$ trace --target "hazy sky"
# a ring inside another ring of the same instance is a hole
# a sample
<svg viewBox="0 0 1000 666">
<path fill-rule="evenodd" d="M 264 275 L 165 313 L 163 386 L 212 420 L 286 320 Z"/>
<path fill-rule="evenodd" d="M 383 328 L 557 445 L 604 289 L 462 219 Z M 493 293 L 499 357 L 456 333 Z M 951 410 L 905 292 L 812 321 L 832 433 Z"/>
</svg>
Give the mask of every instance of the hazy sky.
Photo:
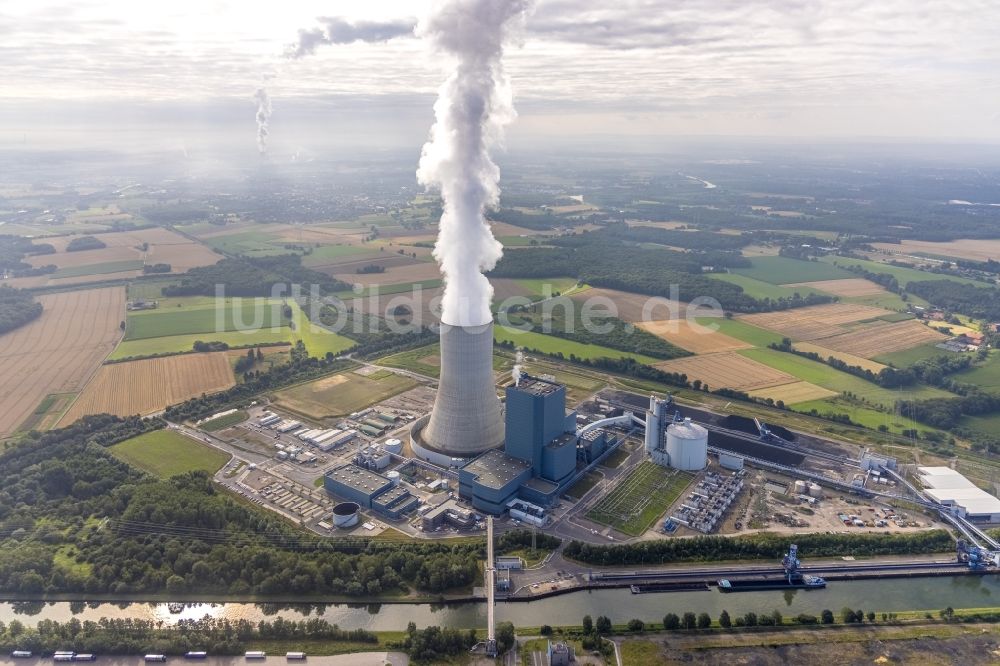
<svg viewBox="0 0 1000 666">
<path fill-rule="evenodd" d="M 1000 141 L 1000 3 L 995 0 L 699 0 L 539 0 L 520 46 L 511 48 L 506 60 L 520 117 L 510 133 L 521 140 L 597 135 L 756 135 L 794 137 L 867 136 Z M 384 43 L 325 46 L 296 61 L 281 56 L 300 29 L 316 28 L 318 16 L 375 21 L 419 17 L 426 4 L 411 0 L 257 2 L 253 0 L 87 1 L 1 0 L 0 11 L 0 142 L 50 125 L 82 130 L 157 126 L 169 135 L 175 126 L 219 127 L 235 136 L 245 131 L 248 149 L 254 144 L 254 91 L 266 78 L 274 109 L 270 138 L 276 150 L 290 149 L 318 130 L 349 134 L 362 130 L 387 143 L 425 131 L 442 68 L 412 36 Z"/>
</svg>

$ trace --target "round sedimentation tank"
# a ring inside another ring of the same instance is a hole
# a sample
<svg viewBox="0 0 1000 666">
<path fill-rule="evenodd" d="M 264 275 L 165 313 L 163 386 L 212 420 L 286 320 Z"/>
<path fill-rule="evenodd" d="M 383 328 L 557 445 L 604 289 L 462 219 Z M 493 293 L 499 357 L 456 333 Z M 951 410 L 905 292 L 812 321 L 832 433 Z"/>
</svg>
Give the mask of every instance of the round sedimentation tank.
<svg viewBox="0 0 1000 666">
<path fill-rule="evenodd" d="M 666 434 L 666 448 L 669 458 L 670 466 L 679 470 L 694 471 L 703 469 L 707 466 L 708 458 L 708 431 L 703 427 L 692 422 L 690 418 L 686 418 L 683 422 L 674 423 L 667 427 Z"/>
<path fill-rule="evenodd" d="M 807 494 L 807 483 L 803 480 L 796 480 L 794 484 L 794 490 L 795 494 L 802 495 Z"/>
<path fill-rule="evenodd" d="M 353 502 L 343 502 L 333 506 L 333 525 L 339 528 L 345 528 L 352 527 L 358 524 L 359 518 L 360 504 Z"/>
<path fill-rule="evenodd" d="M 390 453 L 399 455 L 402 451 L 402 440 L 395 438 L 391 438 L 386 440 L 383 444 L 383 448 Z"/>
<path fill-rule="evenodd" d="M 813 497 L 822 497 L 823 493 L 822 488 L 819 484 L 813 483 L 808 483 L 808 494 Z"/>
<path fill-rule="evenodd" d="M 399 486 L 401 481 L 401 474 L 397 471 L 393 470 L 388 472 L 386 476 L 392 483 L 393 487 Z"/>
</svg>

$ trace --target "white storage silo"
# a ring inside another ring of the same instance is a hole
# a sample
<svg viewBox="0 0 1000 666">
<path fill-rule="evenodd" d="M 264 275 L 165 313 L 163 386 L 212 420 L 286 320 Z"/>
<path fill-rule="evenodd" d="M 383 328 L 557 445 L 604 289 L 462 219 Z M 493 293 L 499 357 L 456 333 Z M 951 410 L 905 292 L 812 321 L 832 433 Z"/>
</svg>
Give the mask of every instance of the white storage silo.
<svg viewBox="0 0 1000 666">
<path fill-rule="evenodd" d="M 794 490 L 795 494 L 802 495 L 807 494 L 807 483 L 803 480 L 796 480 L 794 484 Z"/>
<path fill-rule="evenodd" d="M 808 486 L 808 494 L 813 497 L 822 497 L 823 493 L 821 486 L 811 481 Z"/>
<path fill-rule="evenodd" d="M 385 441 L 383 445 L 384 449 L 390 453 L 395 454 L 400 454 L 402 450 L 402 440 L 395 438 L 390 438 Z"/>
<path fill-rule="evenodd" d="M 393 470 L 388 472 L 386 476 L 391 482 L 394 487 L 399 486 L 401 481 L 401 474 L 397 471 Z"/>
<path fill-rule="evenodd" d="M 690 418 L 686 418 L 683 422 L 673 423 L 666 428 L 666 446 L 670 466 L 677 469 L 687 471 L 696 471 L 706 468 L 708 461 L 708 431 L 703 427 L 692 422 Z"/>
</svg>

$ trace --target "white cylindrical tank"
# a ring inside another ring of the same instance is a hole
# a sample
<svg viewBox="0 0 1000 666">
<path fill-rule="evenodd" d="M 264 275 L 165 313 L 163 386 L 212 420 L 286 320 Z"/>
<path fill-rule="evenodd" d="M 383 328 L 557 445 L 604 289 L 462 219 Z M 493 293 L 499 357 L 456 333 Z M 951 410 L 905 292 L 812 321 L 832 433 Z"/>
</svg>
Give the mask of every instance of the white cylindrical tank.
<svg viewBox="0 0 1000 666">
<path fill-rule="evenodd" d="M 808 484 L 808 495 L 815 497 L 822 497 L 823 494 L 822 487 L 818 484 L 812 482 Z"/>
<path fill-rule="evenodd" d="M 796 480 L 794 486 L 794 490 L 795 494 L 802 495 L 807 493 L 807 483 L 803 480 Z"/>
<path fill-rule="evenodd" d="M 384 449 L 390 453 L 395 454 L 400 454 L 402 450 L 402 440 L 395 438 L 390 438 L 385 441 L 383 445 Z"/>
<path fill-rule="evenodd" d="M 393 470 L 388 472 L 386 476 L 392 483 L 393 487 L 399 486 L 401 481 L 401 474 L 397 471 Z"/>
<path fill-rule="evenodd" d="M 683 422 L 673 423 L 666 428 L 666 448 L 669 458 L 670 466 L 679 470 L 694 471 L 703 469 L 707 466 L 708 458 L 708 431 L 703 427 L 692 422 L 690 418 L 686 418 Z"/>
<path fill-rule="evenodd" d="M 336 527 L 341 528 L 353 527 L 358 524 L 360 505 L 354 502 L 343 502 L 334 506 L 333 511 L 333 523 Z"/>
</svg>

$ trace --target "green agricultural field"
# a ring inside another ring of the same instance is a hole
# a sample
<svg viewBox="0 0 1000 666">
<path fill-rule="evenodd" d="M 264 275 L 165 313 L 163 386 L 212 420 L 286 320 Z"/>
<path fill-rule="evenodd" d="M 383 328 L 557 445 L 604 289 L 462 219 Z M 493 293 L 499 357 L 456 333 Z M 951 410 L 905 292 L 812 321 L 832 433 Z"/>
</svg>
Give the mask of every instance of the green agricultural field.
<svg viewBox="0 0 1000 666">
<path fill-rule="evenodd" d="M 870 272 L 878 274 L 889 274 L 895 277 L 901 286 L 905 287 L 910 281 L 948 280 L 983 287 L 990 287 L 995 286 L 987 283 L 967 278 L 944 275 L 903 267 L 894 266 L 889 264 L 859 259 L 830 255 L 822 258 L 822 262 L 831 265 L 835 264 L 840 267 L 859 266 Z M 850 277 L 858 277 L 852 273 Z"/>
<path fill-rule="evenodd" d="M 880 411 L 862 406 L 842 398 L 831 398 L 822 400 L 807 401 L 790 406 L 793 411 L 804 414 L 811 414 L 814 408 L 818 416 L 847 414 L 853 423 L 875 430 L 882 426 L 888 427 L 891 433 L 898 434 L 907 429 L 932 430 L 934 429 L 918 423 L 891 411 Z"/>
<path fill-rule="evenodd" d="M 213 432 L 224 429 L 245 421 L 249 416 L 247 412 L 242 410 L 237 410 L 236 412 L 209 420 L 199 424 L 201 429 L 209 432 Z"/>
<path fill-rule="evenodd" d="M 857 276 L 847 271 L 830 264 L 814 261 L 807 261 L 778 256 L 752 257 L 752 267 L 735 269 L 735 273 L 768 283 L 777 285 L 793 283 L 850 278 Z"/>
<path fill-rule="evenodd" d="M 986 361 L 975 365 L 971 370 L 952 375 L 952 379 L 961 382 L 975 385 L 984 390 L 994 393 L 1000 393 L 1000 350 L 992 350 Z"/>
<path fill-rule="evenodd" d="M 370 247 L 351 245 L 325 245 L 312 248 L 309 254 L 303 256 L 303 265 L 309 267 L 322 266 L 337 263 L 342 259 L 351 260 L 358 260 L 366 257 L 377 258 L 379 254 L 377 250 Z"/>
<path fill-rule="evenodd" d="M 440 349 L 438 343 L 429 345 L 379 358 L 376 363 L 384 366 L 406 370 L 429 377 L 437 378 L 440 374 Z M 492 365 L 495 372 L 505 371 L 512 367 L 513 361 L 505 356 L 494 354 Z"/>
<path fill-rule="evenodd" d="M 905 302 L 899 294 L 887 291 L 881 294 L 877 294 L 866 296 L 841 297 L 841 302 L 873 306 L 896 311 L 897 314 L 902 314 L 907 311 L 910 305 L 915 305 L 928 306 L 926 301 L 913 295 L 908 295 Z M 885 319 L 892 315 L 886 315 Z"/>
<path fill-rule="evenodd" d="M 640 363 L 651 365 L 662 361 L 645 355 L 621 351 L 596 345 L 582 343 L 540 333 L 515 331 L 497 327 L 494 331 L 495 340 L 499 342 L 513 342 L 516 346 L 537 350 L 542 353 L 553 355 L 561 352 L 567 360 L 571 354 L 581 359 L 590 360 L 603 357 L 612 358 L 629 357 Z"/>
<path fill-rule="evenodd" d="M 992 437 L 996 437 L 998 432 L 1000 432 L 1000 414 L 986 416 L 963 416 L 959 422 L 960 425 L 982 434 Z"/>
<path fill-rule="evenodd" d="M 241 332 L 231 332 L 204 334 L 177 335 L 121 342 L 107 360 L 119 360 L 132 357 L 142 357 L 177 353 L 191 351 L 195 342 L 199 340 L 204 342 L 215 341 L 224 342 L 231 347 L 238 347 L 274 343 L 289 343 L 290 329 L 286 327 L 274 331 L 268 330 L 245 333 Z"/>
<path fill-rule="evenodd" d="M 440 371 L 440 351 L 439 344 L 430 345 L 398 353 L 378 359 L 377 364 L 407 370 L 420 374 L 436 378 L 439 377 Z"/>
<path fill-rule="evenodd" d="M 255 230 L 201 239 L 203 243 L 216 250 L 231 255 L 244 255 L 252 257 L 270 256 L 293 253 L 284 247 L 289 242 L 279 240 L 279 235 L 263 231 Z"/>
<path fill-rule="evenodd" d="M 411 378 L 389 372 L 368 376 L 364 376 L 355 372 L 343 372 L 337 374 L 288 388 L 274 394 L 274 401 L 285 409 L 317 421 L 329 417 L 345 416 L 419 385 Z"/>
<path fill-rule="evenodd" d="M 546 236 L 513 236 L 509 235 L 507 236 L 500 236 L 496 239 L 501 242 L 504 247 L 526 247 L 531 246 L 533 240 L 535 245 L 545 245 Z"/>
<path fill-rule="evenodd" d="M 929 358 L 940 356 L 952 355 L 957 352 L 952 352 L 936 347 L 936 343 L 929 343 L 906 350 L 879 355 L 873 358 L 876 362 L 901 368 L 908 367 L 919 361 Z"/>
<path fill-rule="evenodd" d="M 160 430 L 141 435 L 124 441 L 111 447 L 110 452 L 116 457 L 132 466 L 162 478 L 167 478 L 193 471 L 203 471 L 213 474 L 229 461 L 229 455 L 171 430 Z"/>
<path fill-rule="evenodd" d="M 288 302 L 293 311 L 292 318 L 295 327 L 290 331 L 290 340 L 294 342 L 301 340 L 311 356 L 321 358 L 330 353 L 337 355 L 348 349 L 355 346 L 356 342 L 347 337 L 327 330 L 311 323 L 297 303 L 290 301 Z"/>
<path fill-rule="evenodd" d="M 669 469 L 647 461 L 635 469 L 622 481 L 618 482 L 614 489 L 585 515 L 589 520 L 610 526 L 632 536 L 641 536 L 664 514 L 694 478 L 691 474 Z"/>
<path fill-rule="evenodd" d="M 177 284 L 176 280 L 167 279 L 163 280 L 137 280 L 129 283 L 127 289 L 127 293 L 129 300 L 143 299 L 146 300 L 159 300 L 163 298 L 162 289 L 167 286 Z"/>
<path fill-rule="evenodd" d="M 830 390 L 842 393 L 851 393 L 858 399 L 863 399 L 889 409 L 893 408 L 897 400 L 906 398 L 918 399 L 955 397 L 950 393 L 933 387 L 923 386 L 917 388 L 911 387 L 904 391 L 886 389 L 855 376 L 842 372 L 824 364 L 792 354 L 768 349 L 759 348 L 738 351 L 740 354 L 798 378 Z"/>
<path fill-rule="evenodd" d="M 710 278 L 731 283 L 740 286 L 746 294 L 754 298 L 760 299 L 771 298 L 769 299 L 792 298 L 796 292 L 803 297 L 812 294 L 829 295 L 817 289 L 808 287 L 784 287 L 736 273 L 714 273 L 709 275 Z"/>
<path fill-rule="evenodd" d="M 98 275 L 138 270 L 142 270 L 144 263 L 142 260 L 124 260 L 122 261 L 117 261 L 68 267 L 56 271 L 49 276 L 53 279 Z"/>
<path fill-rule="evenodd" d="M 561 295 L 566 295 L 573 292 L 578 283 L 575 278 L 565 277 L 556 277 L 558 278 L 522 279 L 516 279 L 515 282 L 522 287 L 528 290 L 532 298 L 543 298 L 547 293 L 553 295 L 557 293 Z"/>
<path fill-rule="evenodd" d="M 717 326 L 718 332 L 758 347 L 766 347 L 772 343 L 780 343 L 784 337 L 780 334 L 749 324 L 737 319 L 715 318 L 697 318 L 696 322 L 702 326 Z"/>
<path fill-rule="evenodd" d="M 140 312 L 128 317 L 125 339 L 129 341 L 168 336 L 193 334 L 212 335 L 226 331 L 263 330 L 279 329 L 288 324 L 281 315 L 281 306 L 279 302 L 269 303 L 264 299 L 244 299 L 238 307 L 227 301 L 225 308 L 175 308 L 165 307 L 150 311 Z"/>
</svg>

